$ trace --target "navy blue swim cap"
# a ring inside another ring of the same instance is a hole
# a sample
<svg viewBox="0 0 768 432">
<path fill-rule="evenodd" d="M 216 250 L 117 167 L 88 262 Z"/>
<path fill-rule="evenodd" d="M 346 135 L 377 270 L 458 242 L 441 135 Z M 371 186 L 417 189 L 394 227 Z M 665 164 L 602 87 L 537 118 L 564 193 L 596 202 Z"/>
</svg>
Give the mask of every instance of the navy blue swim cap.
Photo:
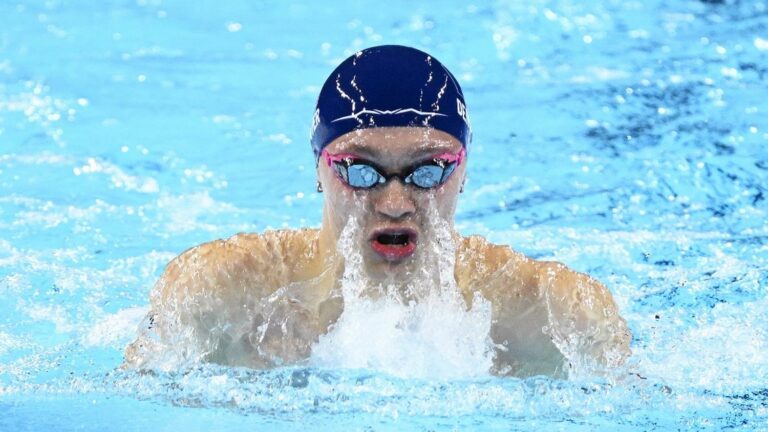
<svg viewBox="0 0 768 432">
<path fill-rule="evenodd" d="M 385 45 L 364 49 L 344 60 L 329 76 L 322 87 L 314 114 L 310 135 L 312 147 L 316 157 L 335 139 L 353 130 L 376 127 L 428 127 L 444 131 L 459 140 L 466 149 L 471 139 L 471 128 L 462 91 L 454 76 L 436 59 L 428 54 L 413 48 L 395 45 Z"/>
</svg>

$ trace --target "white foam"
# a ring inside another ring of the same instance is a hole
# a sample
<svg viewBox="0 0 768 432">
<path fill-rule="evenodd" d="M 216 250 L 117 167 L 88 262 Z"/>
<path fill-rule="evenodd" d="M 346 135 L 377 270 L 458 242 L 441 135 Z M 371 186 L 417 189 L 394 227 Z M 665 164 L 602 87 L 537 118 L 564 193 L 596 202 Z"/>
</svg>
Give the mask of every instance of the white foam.
<svg viewBox="0 0 768 432">
<path fill-rule="evenodd" d="M 636 357 L 640 359 L 644 370 L 653 375 L 660 376 L 673 385 L 713 390 L 717 392 L 731 392 L 758 386 L 764 386 L 765 378 L 768 374 L 768 353 L 768 334 L 766 334 L 764 312 L 768 306 L 768 299 L 763 298 L 754 302 L 735 305 L 724 303 L 713 307 L 713 321 L 688 328 L 683 331 L 674 338 L 652 337 L 647 346 L 636 348 Z"/>
<path fill-rule="evenodd" d="M 479 296 L 475 298 L 471 309 L 467 310 L 453 276 L 455 257 L 450 228 L 431 206 L 429 219 L 434 222 L 431 235 L 423 236 L 430 239 L 419 246 L 426 256 L 422 261 L 422 274 L 409 284 L 406 291 L 414 298 L 403 298 L 401 288 L 389 285 L 375 287 L 383 296 L 373 298 L 363 295 L 370 290 L 371 283 L 365 276 L 359 248 L 354 242 L 359 228 L 354 217 L 350 219 L 340 239 L 338 247 L 345 257 L 345 272 L 342 282 L 344 312 L 329 333 L 322 336 L 312 350 L 311 364 L 323 367 L 378 370 L 394 376 L 428 378 L 464 378 L 488 375 L 493 362 L 493 352 L 490 338 L 491 312 L 490 304 Z"/>
<path fill-rule="evenodd" d="M 25 342 L 19 338 L 7 333 L 0 332 L 0 356 L 4 355 L 7 352 L 12 350 L 26 347 L 30 345 L 28 342 Z"/>
<path fill-rule="evenodd" d="M 37 321 L 46 321 L 54 324 L 56 333 L 70 333 L 76 329 L 76 325 L 68 317 L 67 311 L 64 307 L 59 305 L 47 306 L 34 304 L 23 308 L 29 317 Z"/>
<path fill-rule="evenodd" d="M 85 163 L 80 166 L 73 168 L 73 172 L 76 176 L 94 174 L 104 174 L 110 176 L 111 183 L 117 188 L 125 189 L 127 191 L 135 191 L 148 194 L 159 193 L 159 186 L 156 179 L 149 177 L 136 176 L 127 174 L 122 168 L 115 164 L 99 158 L 92 157 L 87 159 Z"/>
<path fill-rule="evenodd" d="M 81 341 L 83 345 L 93 347 L 97 346 L 110 347 L 121 349 L 125 347 L 135 336 L 137 327 L 149 310 L 148 306 L 143 307 L 134 307 L 121 310 L 114 314 L 105 317 L 97 323 L 83 336 Z"/>
<path fill-rule="evenodd" d="M 419 302 L 405 305 L 391 299 L 369 300 L 361 299 L 345 307 L 344 313 L 331 332 L 321 338 L 313 348 L 312 363 L 318 366 L 354 369 L 370 369 L 401 377 L 462 378 L 487 375 L 492 364 L 488 341 L 490 326 L 490 307 L 486 301 L 477 301 L 471 310 L 466 311 L 457 304 L 435 295 Z"/>
<path fill-rule="evenodd" d="M 218 223 L 210 223 L 204 220 L 208 217 L 223 214 L 238 215 L 244 211 L 228 203 L 218 201 L 211 197 L 207 190 L 197 193 L 182 195 L 161 195 L 157 202 L 157 208 L 162 211 L 161 218 L 164 219 L 163 231 L 167 233 L 178 234 L 201 230 L 208 231 L 218 231 L 222 226 Z M 238 230 L 245 231 L 252 227 L 246 224 L 240 224 L 233 227 Z"/>
</svg>

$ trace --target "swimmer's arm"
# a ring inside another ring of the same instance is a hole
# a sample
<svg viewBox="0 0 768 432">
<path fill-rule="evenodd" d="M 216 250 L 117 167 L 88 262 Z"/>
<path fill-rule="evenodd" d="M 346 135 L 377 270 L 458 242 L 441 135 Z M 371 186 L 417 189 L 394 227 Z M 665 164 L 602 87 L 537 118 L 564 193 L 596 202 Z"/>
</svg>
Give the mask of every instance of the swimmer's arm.
<svg viewBox="0 0 768 432">
<path fill-rule="evenodd" d="M 227 310 L 225 306 L 234 306 L 247 299 L 258 299 L 268 295 L 273 291 L 266 276 L 269 272 L 268 260 L 263 259 L 260 248 L 247 249 L 229 240 L 219 240 L 203 244 L 186 251 L 169 263 L 165 271 L 156 285 L 151 296 L 152 309 L 157 311 L 185 309 L 201 312 L 202 306 L 214 306 L 218 311 Z"/>
<path fill-rule="evenodd" d="M 316 291 L 309 288 L 311 284 L 293 286 L 289 284 L 295 276 L 288 263 L 306 249 L 307 238 L 312 240 L 314 232 L 298 232 L 292 243 L 288 232 L 269 232 L 262 234 L 241 234 L 224 241 L 220 240 L 204 244 L 186 251 L 170 263 L 152 291 L 150 317 L 145 321 L 154 328 L 144 330 L 137 340 L 126 349 L 126 365 L 141 368 L 142 359 L 152 355 L 141 351 L 174 349 L 183 344 L 190 344 L 200 360 L 222 364 L 260 368 L 271 367 L 280 362 L 293 362 L 305 358 L 321 327 L 326 329 L 330 324 L 326 323 L 338 308 L 333 301 L 317 304 Z M 155 344 L 146 330 L 150 330 L 159 343 Z M 324 305 L 330 307 L 331 312 L 325 311 Z"/>
<path fill-rule="evenodd" d="M 539 295 L 546 305 L 550 324 L 548 332 L 560 349 L 571 350 L 572 354 L 564 353 L 568 357 L 574 354 L 587 357 L 604 367 L 614 367 L 623 364 L 631 354 L 630 347 L 631 335 L 625 320 L 620 316 L 618 308 L 609 290 L 601 283 L 588 275 L 574 271 L 559 263 L 553 262 L 535 262 L 535 279 Z M 569 338 L 570 335 L 578 335 L 578 339 Z"/>
<path fill-rule="evenodd" d="M 457 257 L 461 269 L 456 275 L 462 287 L 478 287 L 481 294 L 493 304 L 494 316 L 492 339 L 500 348 L 496 359 L 502 375 L 505 363 L 511 365 L 514 374 L 537 374 L 556 369 L 565 357 L 572 359 L 574 355 L 585 357 L 607 368 L 622 364 L 630 354 L 631 335 L 608 289 L 598 281 L 584 274 L 573 271 L 558 263 L 532 260 L 504 245 L 493 245 L 477 235 L 463 238 Z M 525 365 L 537 367 L 525 372 Z M 546 339 L 540 338 L 543 329 L 547 335 Z M 464 293 L 467 300 L 471 298 L 470 291 Z M 574 341 L 578 342 L 576 347 L 567 346 Z M 578 338 L 567 338 L 579 334 Z"/>
<path fill-rule="evenodd" d="M 221 338 L 230 322 L 254 308 L 254 303 L 270 293 L 266 278 L 262 275 L 267 274 L 264 264 L 246 249 L 228 241 L 218 240 L 189 249 L 170 262 L 152 290 L 150 297 L 151 309 L 149 313 L 148 328 L 144 328 L 138 339 L 127 348 L 125 354 L 126 364 L 130 366 L 141 366 L 142 350 L 152 349 L 153 337 L 159 342 L 159 349 L 168 344 L 181 333 L 187 334 L 190 342 L 198 346 L 200 351 L 215 357 L 217 352 L 224 348 Z"/>
</svg>

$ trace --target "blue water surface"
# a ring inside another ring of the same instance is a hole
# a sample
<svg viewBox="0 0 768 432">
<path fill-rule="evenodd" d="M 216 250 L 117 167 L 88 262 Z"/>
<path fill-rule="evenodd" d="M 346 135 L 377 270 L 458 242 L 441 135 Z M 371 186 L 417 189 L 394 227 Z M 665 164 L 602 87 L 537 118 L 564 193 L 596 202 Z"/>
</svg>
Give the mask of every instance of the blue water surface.
<svg viewBox="0 0 768 432">
<path fill-rule="evenodd" d="M 550 0 L 478 2 L 287 2 L 142 0 L 120 1 L 0 1 L 0 330 L 0 430 L 548 430 L 768 430 L 768 101 L 768 4 L 762 1 L 590 1 Z M 146 310 L 150 289 L 168 261 L 190 246 L 239 232 L 320 225 L 322 196 L 315 192 L 315 172 L 307 135 L 319 86 L 337 63 L 360 48 L 385 43 L 408 44 L 432 53 L 451 69 L 463 85 L 474 128 L 467 186 L 455 218 L 462 234 L 480 234 L 539 259 L 553 259 L 590 274 L 610 287 L 634 335 L 629 369 L 641 375 L 624 381 L 488 378 L 467 380 L 402 379 L 376 372 L 295 368 L 259 371 L 208 365 L 173 373 L 140 374 L 116 369 Z"/>
</svg>

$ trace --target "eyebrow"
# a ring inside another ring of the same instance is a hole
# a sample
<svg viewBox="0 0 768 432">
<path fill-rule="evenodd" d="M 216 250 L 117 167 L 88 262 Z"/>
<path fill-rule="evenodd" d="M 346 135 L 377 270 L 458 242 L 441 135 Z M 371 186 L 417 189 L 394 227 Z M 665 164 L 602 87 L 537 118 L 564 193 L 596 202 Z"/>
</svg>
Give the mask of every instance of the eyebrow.
<svg viewBox="0 0 768 432">
<path fill-rule="evenodd" d="M 422 158 L 428 155 L 435 155 L 449 153 L 453 153 L 453 150 L 449 147 L 439 146 L 435 148 L 423 149 L 419 150 L 411 155 L 415 158 Z"/>
<path fill-rule="evenodd" d="M 453 149 L 447 146 L 439 146 L 435 148 L 425 148 L 414 151 L 410 156 L 415 159 L 420 159 L 426 156 L 448 153 L 454 153 Z M 367 147 L 360 146 L 359 144 L 351 143 L 345 152 L 353 153 L 375 160 L 381 157 L 379 153 Z"/>
<path fill-rule="evenodd" d="M 356 154 L 362 156 L 368 157 L 371 159 L 375 159 L 379 157 L 379 155 L 372 151 L 368 148 L 355 143 L 351 143 L 343 152 Z"/>
</svg>

